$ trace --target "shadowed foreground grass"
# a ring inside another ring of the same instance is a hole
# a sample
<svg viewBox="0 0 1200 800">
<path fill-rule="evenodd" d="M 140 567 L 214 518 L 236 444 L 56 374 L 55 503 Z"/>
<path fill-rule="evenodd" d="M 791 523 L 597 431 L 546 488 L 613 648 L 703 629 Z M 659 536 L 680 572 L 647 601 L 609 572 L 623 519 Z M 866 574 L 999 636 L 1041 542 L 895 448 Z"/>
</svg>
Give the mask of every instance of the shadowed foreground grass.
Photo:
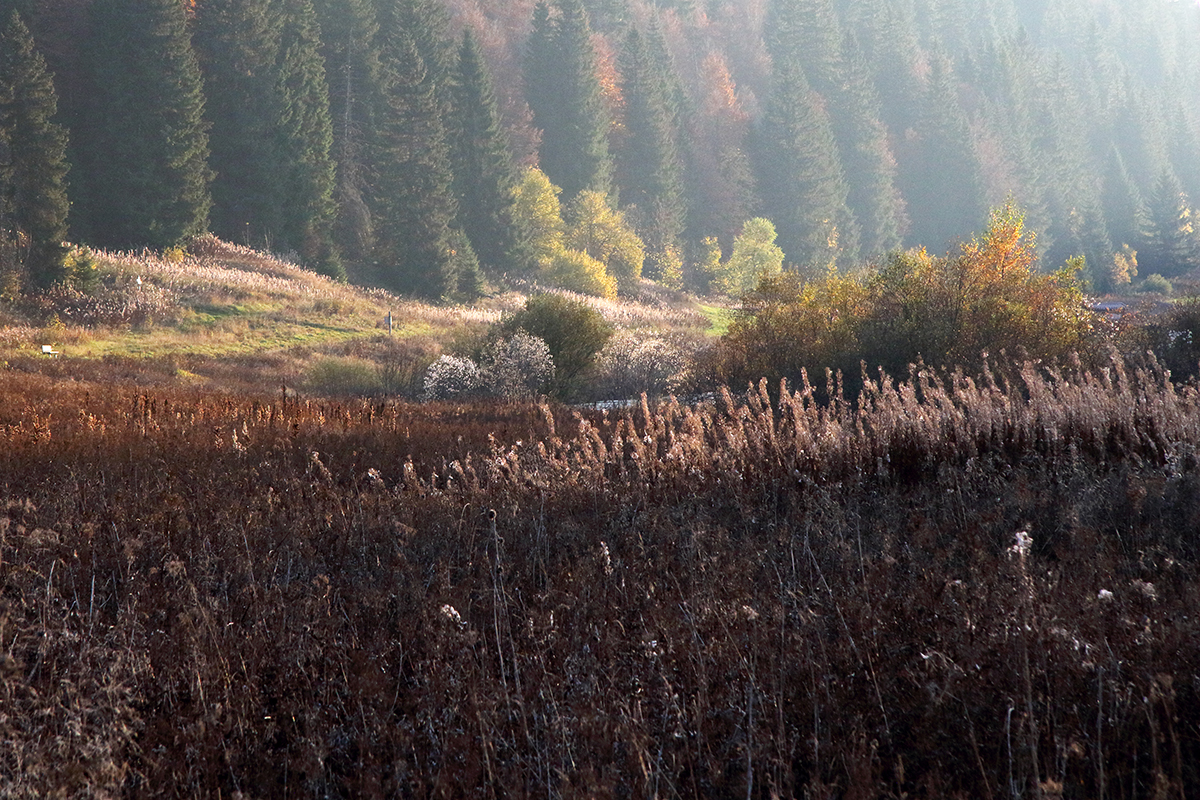
<svg viewBox="0 0 1200 800">
<path fill-rule="evenodd" d="M 6 796 L 371 797 L 1182 797 L 1200 790 L 1200 547 L 1200 398 L 1151 369 L 1129 373 L 1117 362 L 1101 373 L 1018 369 L 1009 382 L 930 373 L 869 385 L 856 405 L 817 406 L 809 386 L 771 403 L 765 389 L 703 407 L 646 406 L 621 419 L 546 407 L 341 404 L 52 382 L 40 376 L 0 374 L 0 793 Z"/>
</svg>

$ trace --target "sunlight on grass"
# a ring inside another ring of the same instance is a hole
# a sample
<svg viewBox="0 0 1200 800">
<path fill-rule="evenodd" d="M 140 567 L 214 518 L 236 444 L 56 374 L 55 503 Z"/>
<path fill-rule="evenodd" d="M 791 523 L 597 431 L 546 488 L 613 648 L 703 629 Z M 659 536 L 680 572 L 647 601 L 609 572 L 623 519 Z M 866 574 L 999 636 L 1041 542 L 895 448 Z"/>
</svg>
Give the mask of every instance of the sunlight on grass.
<svg viewBox="0 0 1200 800">
<path fill-rule="evenodd" d="M 702 315 L 708 320 L 709 324 L 706 334 L 712 337 L 719 337 L 726 334 L 733 319 L 733 311 L 729 309 L 700 303 L 697 308 Z"/>
</svg>

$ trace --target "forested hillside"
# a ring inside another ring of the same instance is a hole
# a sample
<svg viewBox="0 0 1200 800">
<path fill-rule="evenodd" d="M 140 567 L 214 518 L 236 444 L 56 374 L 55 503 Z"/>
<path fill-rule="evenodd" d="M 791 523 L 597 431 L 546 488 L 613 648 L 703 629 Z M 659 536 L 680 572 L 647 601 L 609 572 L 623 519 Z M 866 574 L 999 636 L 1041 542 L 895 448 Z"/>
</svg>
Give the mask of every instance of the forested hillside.
<svg viewBox="0 0 1200 800">
<path fill-rule="evenodd" d="M 1046 268 L 1082 254 L 1092 290 L 1106 292 L 1153 273 L 1174 279 L 1200 265 L 1191 198 L 1200 198 L 1200 7 L 1176 0 L 659 0 L 0 0 L 0 132 L 9 157 L 2 172 L 6 275 L 18 267 L 34 286 L 69 278 L 62 239 L 110 249 L 170 248 L 201 232 L 279 252 L 325 273 L 432 298 L 469 298 L 515 277 L 605 295 L 632 289 L 642 277 L 703 290 L 737 287 L 720 269 L 744 231 L 803 270 L 858 266 L 898 249 L 924 246 L 937 255 L 984 225 L 989 209 L 1011 201 L 1024 210 Z"/>
</svg>

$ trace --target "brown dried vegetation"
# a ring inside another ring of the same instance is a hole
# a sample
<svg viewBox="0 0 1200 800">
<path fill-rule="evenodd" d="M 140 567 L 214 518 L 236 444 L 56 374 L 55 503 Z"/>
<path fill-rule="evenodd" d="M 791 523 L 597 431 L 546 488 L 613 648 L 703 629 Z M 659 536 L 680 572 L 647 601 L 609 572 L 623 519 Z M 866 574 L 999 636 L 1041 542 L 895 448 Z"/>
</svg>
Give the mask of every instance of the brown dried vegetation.
<svg viewBox="0 0 1200 800">
<path fill-rule="evenodd" d="M 766 387 L 697 407 L 647 404 L 620 418 L 542 406 L 342 404 L 61 383 L 9 372 L 0 377 L 0 796 L 379 797 L 1181 797 L 1200 789 L 1200 582 L 1198 578 L 1200 399 L 1196 386 L 1177 387 L 1154 365 L 1136 371 L 1115 360 L 1101 372 L 1024 366 L 1010 382 L 916 369 L 904 381 L 869 380 L 856 403 L 817 404 L 808 384 L 770 400 Z"/>
</svg>

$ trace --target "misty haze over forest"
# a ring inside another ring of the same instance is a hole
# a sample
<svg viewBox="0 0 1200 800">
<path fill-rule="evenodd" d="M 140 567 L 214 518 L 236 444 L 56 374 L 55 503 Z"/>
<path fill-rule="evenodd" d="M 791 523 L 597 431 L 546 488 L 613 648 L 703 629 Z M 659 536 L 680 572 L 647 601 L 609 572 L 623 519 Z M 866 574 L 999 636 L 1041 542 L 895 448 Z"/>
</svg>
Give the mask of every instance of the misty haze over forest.
<svg viewBox="0 0 1200 800">
<path fill-rule="evenodd" d="M 989 210 L 1012 200 L 1025 214 L 1046 269 L 1084 255 L 1085 278 L 1096 293 L 1118 289 L 1153 272 L 1173 279 L 1200 265 L 1192 208 L 1200 189 L 1200 6 L 1164 0 L 740 0 L 736 2 L 616 0 L 169 0 L 3 0 L 6 42 L 32 46 L 26 73 L 11 65 L 4 78 L 41 88 L 15 94 L 8 117 L 31 116 L 53 143 L 22 161 L 30 179 L 8 177 L 10 215 L 29 179 L 53 187 L 42 234 L 111 249 L 168 248 L 202 232 L 290 254 L 313 269 L 424 296 L 468 298 L 508 277 L 531 277 L 603 294 L 640 276 L 690 288 L 716 246 L 727 257 L 748 219 L 770 220 L 787 262 L 804 270 L 859 266 L 898 249 L 923 246 L 939 254 L 983 227 Z M 52 253 L 34 280 L 47 284 L 62 272 Z M 527 183 L 534 165 L 559 189 Z M 597 244 L 595 229 L 623 243 Z"/>
</svg>

